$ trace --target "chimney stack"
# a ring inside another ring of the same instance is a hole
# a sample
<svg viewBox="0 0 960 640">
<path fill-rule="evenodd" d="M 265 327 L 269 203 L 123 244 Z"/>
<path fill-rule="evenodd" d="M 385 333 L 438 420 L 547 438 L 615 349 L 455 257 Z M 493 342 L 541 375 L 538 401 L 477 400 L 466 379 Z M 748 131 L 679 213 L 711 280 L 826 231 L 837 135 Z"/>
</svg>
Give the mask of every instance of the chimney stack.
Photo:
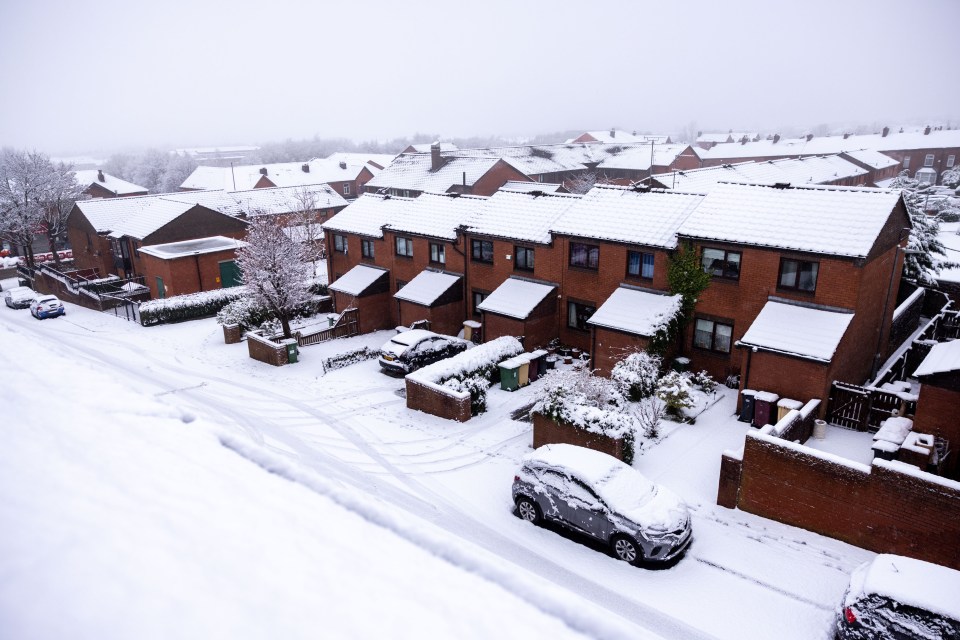
<svg viewBox="0 0 960 640">
<path fill-rule="evenodd" d="M 779 134 L 775 134 L 773 137 L 772 142 L 774 144 L 776 144 L 780 139 L 781 138 Z"/>
<path fill-rule="evenodd" d="M 98 171 L 97 178 L 99 182 L 105 182 L 105 177 L 102 171 L 102 169 L 98 169 Z"/>
<path fill-rule="evenodd" d="M 442 158 L 440 152 L 440 145 L 439 141 L 432 143 L 430 148 L 431 156 L 431 171 L 437 171 L 442 165 Z"/>
<path fill-rule="evenodd" d="M 885 127 L 887 126 L 883 127 L 881 136 L 884 137 L 885 137 L 889 134 L 890 130 L 889 127 Z"/>
<path fill-rule="evenodd" d="M 301 168 L 304 173 L 308 173 L 310 172 L 310 168 L 309 164 L 305 163 L 306 164 L 303 164 Z"/>
<path fill-rule="evenodd" d="M 813 134 L 807 134 L 805 138 L 808 142 L 814 137 Z"/>
<path fill-rule="evenodd" d="M 927 125 L 924 131 L 924 135 L 929 135 L 929 134 L 931 131 L 931 127 L 928 125 Z"/>
<path fill-rule="evenodd" d="M 339 165 L 341 169 L 345 169 L 347 168 L 347 164 L 346 161 L 341 160 L 339 163 Z"/>
<path fill-rule="evenodd" d="M 266 167 L 262 167 L 259 171 L 260 174 L 264 176 L 267 176 L 268 174 L 268 170 Z"/>
<path fill-rule="evenodd" d="M 849 138 L 851 134 L 849 133 L 844 133 L 843 135 L 843 139 L 845 140 Z"/>
<path fill-rule="evenodd" d="M 610 136 L 611 138 L 615 138 L 616 132 L 615 128 L 611 128 L 610 132 Z"/>
<path fill-rule="evenodd" d="M 741 144 L 744 145 L 748 142 L 748 138 L 745 136 L 743 136 L 740 141 Z"/>
</svg>

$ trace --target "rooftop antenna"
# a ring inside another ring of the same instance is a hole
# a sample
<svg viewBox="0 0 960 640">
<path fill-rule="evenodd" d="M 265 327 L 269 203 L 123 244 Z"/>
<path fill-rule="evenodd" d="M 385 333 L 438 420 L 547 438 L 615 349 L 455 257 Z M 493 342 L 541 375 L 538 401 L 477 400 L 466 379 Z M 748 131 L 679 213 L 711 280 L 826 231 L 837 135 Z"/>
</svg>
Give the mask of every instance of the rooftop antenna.
<svg viewBox="0 0 960 640">
<path fill-rule="evenodd" d="M 233 190 L 236 191 L 235 175 L 234 170 L 234 164 L 232 160 L 230 163 L 232 179 L 233 186 Z"/>
</svg>

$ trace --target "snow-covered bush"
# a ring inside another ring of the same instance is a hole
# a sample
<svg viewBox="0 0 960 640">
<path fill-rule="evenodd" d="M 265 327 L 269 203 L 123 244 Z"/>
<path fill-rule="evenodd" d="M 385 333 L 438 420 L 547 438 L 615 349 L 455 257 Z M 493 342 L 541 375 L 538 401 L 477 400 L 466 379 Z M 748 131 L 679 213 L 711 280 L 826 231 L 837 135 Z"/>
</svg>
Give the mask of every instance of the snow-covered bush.
<svg viewBox="0 0 960 640">
<path fill-rule="evenodd" d="M 487 391 L 491 383 L 488 376 L 480 374 L 476 374 L 462 379 L 452 378 L 442 383 L 447 387 L 459 392 L 465 392 L 470 394 L 471 400 L 471 415 L 478 415 L 486 411 L 486 405 Z"/>
<path fill-rule="evenodd" d="M 705 393 L 711 393 L 717 388 L 717 382 L 708 374 L 706 370 L 701 370 L 701 371 L 693 375 L 692 382 L 696 388 Z"/>
<path fill-rule="evenodd" d="M 652 395 L 656 388 L 661 365 L 660 357 L 641 351 L 629 355 L 614 366 L 611 373 L 611 378 L 619 384 L 623 393 L 634 402 Z"/>
<path fill-rule="evenodd" d="M 245 287 L 233 287 L 145 301 L 139 304 L 140 321 L 143 326 L 148 326 L 162 323 L 183 321 L 212 316 L 216 314 L 227 304 L 244 296 L 246 292 Z"/>
<path fill-rule="evenodd" d="M 264 323 L 271 318 L 270 312 L 250 296 L 244 296 L 227 304 L 217 314 L 217 323 L 223 325 L 238 325 L 243 331 L 260 328 Z"/>
<path fill-rule="evenodd" d="M 325 360 L 324 365 L 326 371 L 331 371 L 377 357 L 380 354 L 378 350 L 364 346 L 354 350 L 339 354 Z"/>
<path fill-rule="evenodd" d="M 627 403 L 617 383 L 611 380 L 593 375 L 590 371 L 573 369 L 563 371 L 553 370 L 546 375 L 544 385 L 537 395 L 537 399 L 532 411 L 558 422 L 566 423 L 576 428 L 624 441 L 624 461 L 630 464 L 633 460 L 636 425 L 634 419 L 625 409 Z"/>
<path fill-rule="evenodd" d="M 666 404 L 653 395 L 637 404 L 635 409 L 634 414 L 645 437 L 652 440 L 658 438 L 660 434 L 659 429 L 660 424 L 666 413 Z"/>
<path fill-rule="evenodd" d="M 667 414 L 677 417 L 682 417 L 681 411 L 694 405 L 691 395 L 692 385 L 689 375 L 674 371 L 670 371 L 658 381 L 655 396 L 665 403 Z"/>
</svg>

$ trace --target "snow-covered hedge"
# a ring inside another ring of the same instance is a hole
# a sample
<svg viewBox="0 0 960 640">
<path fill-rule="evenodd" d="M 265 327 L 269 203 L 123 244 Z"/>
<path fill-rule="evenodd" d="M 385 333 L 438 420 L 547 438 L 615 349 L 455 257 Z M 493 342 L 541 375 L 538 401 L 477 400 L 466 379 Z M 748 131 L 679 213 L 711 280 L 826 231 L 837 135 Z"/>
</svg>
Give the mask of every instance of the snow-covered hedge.
<svg viewBox="0 0 960 640">
<path fill-rule="evenodd" d="M 622 360 L 616 363 L 611 372 L 611 378 L 618 383 L 625 394 L 633 401 L 638 401 L 653 394 L 656 389 L 661 367 L 661 358 L 643 351 L 632 353 Z"/>
<path fill-rule="evenodd" d="M 377 357 L 380 354 L 378 350 L 363 346 L 363 347 L 334 356 L 325 360 L 324 365 L 326 371 L 331 371 Z"/>
<path fill-rule="evenodd" d="M 140 303 L 139 309 L 141 325 L 148 326 L 163 323 L 184 321 L 199 318 L 213 316 L 229 303 L 240 298 L 245 295 L 246 291 L 244 287 L 228 288 L 151 300 Z"/>
</svg>

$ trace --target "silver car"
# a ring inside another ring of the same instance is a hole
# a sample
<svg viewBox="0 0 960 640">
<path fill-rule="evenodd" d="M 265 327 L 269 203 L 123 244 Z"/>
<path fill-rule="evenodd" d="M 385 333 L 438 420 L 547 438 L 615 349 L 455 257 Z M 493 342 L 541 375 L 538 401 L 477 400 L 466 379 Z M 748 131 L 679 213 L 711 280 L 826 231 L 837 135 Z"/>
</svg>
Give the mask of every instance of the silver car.
<svg viewBox="0 0 960 640">
<path fill-rule="evenodd" d="M 4 292 L 4 301 L 6 305 L 11 308 L 18 309 L 28 308 L 36 297 L 36 292 L 28 287 L 22 286 L 18 286 L 9 289 Z"/>
<path fill-rule="evenodd" d="M 644 561 L 666 562 L 679 556 L 693 540 L 689 512 L 681 499 L 671 492 L 654 484 L 633 468 L 610 455 L 589 449 L 565 444 L 544 445 L 524 457 L 520 471 L 514 479 L 512 493 L 519 517 L 536 524 L 548 520 L 608 544 L 617 559 L 633 563 Z"/>
</svg>

